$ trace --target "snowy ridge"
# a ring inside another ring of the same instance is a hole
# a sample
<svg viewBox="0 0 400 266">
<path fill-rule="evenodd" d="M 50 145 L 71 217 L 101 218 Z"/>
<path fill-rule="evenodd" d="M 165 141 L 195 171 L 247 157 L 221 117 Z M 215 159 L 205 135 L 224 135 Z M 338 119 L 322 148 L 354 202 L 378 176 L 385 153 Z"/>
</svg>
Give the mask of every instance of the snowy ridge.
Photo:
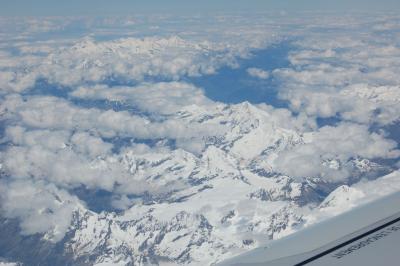
<svg viewBox="0 0 400 266">
<path fill-rule="evenodd" d="M 22 262 L 28 265 L 210 265 L 284 236 L 379 197 L 400 190 L 399 102 L 400 16 L 381 13 L 368 16 L 361 14 L 275 14 L 271 13 L 184 17 L 166 16 L 144 16 L 109 18 L 0 18 L 2 40 L 0 47 L 0 263 Z M 231 104 L 230 95 L 238 95 L 238 104 Z"/>
<path fill-rule="evenodd" d="M 145 197 L 125 197 L 115 200 L 114 206 L 132 207 L 120 214 L 105 212 L 99 214 L 82 208 L 74 212 L 72 225 L 67 235 L 71 236 L 66 242 L 67 250 L 71 250 L 77 261 L 90 261 L 97 264 L 108 263 L 126 265 L 143 265 L 147 263 L 164 265 L 179 264 L 203 265 L 218 261 L 271 240 L 291 233 L 308 224 L 315 222 L 316 217 L 327 217 L 346 210 L 365 197 L 364 193 L 357 188 L 342 186 L 333 191 L 319 206 L 316 191 L 328 185 L 312 177 L 306 182 L 299 182 L 294 179 L 276 172 L 273 168 L 273 162 L 278 153 L 305 142 L 296 131 L 280 128 L 270 122 L 267 112 L 246 103 L 230 108 L 217 106 L 215 110 L 210 110 L 205 114 L 191 113 L 189 108 L 176 114 L 185 120 L 203 123 L 223 123 L 231 129 L 217 138 L 209 141 L 201 154 L 195 155 L 181 149 L 170 150 L 166 147 L 155 152 L 144 147 L 131 149 L 127 148 L 115 160 L 120 161 L 135 181 L 149 181 L 157 187 L 164 187 L 166 190 L 155 190 Z M 374 172 L 374 166 L 366 160 L 355 160 L 354 164 L 367 173 Z M 311 204 L 315 210 L 301 207 L 305 204 Z M 242 156 L 247 148 L 252 156 Z M 168 190 L 168 185 L 173 183 L 174 190 Z M 254 137 L 260 141 L 253 143 Z"/>
<path fill-rule="evenodd" d="M 213 136 L 204 136 L 202 145 L 194 151 L 188 146 L 166 140 L 159 140 L 149 144 L 133 144 L 124 146 L 118 153 L 107 153 L 99 157 L 97 149 L 85 151 L 94 154 L 90 169 L 118 169 L 117 173 L 110 170 L 110 175 L 122 175 L 128 179 L 123 184 L 118 178 L 113 186 L 114 195 L 110 199 L 111 207 L 119 212 L 106 211 L 98 212 L 90 210 L 94 205 L 101 209 L 101 202 L 92 202 L 90 206 L 80 202 L 72 204 L 73 200 L 67 198 L 67 206 L 72 218 L 62 241 L 66 256 L 71 257 L 76 265 L 98 264 L 103 265 L 109 263 L 117 265 L 162 265 L 177 264 L 208 265 L 291 233 L 311 223 L 348 209 L 366 196 L 357 188 L 342 186 L 335 190 L 320 204 L 324 194 L 328 195 L 336 186 L 316 176 L 306 176 L 302 179 L 291 177 L 280 172 L 275 166 L 281 154 L 311 143 L 317 139 L 292 128 L 284 128 L 277 123 L 273 113 L 246 102 L 235 105 L 214 104 L 207 107 L 189 105 L 167 116 L 183 124 L 203 127 L 224 125 L 224 129 Z M 354 176 L 352 182 L 356 183 L 364 177 L 370 177 L 383 172 L 385 168 L 366 159 L 356 158 L 344 161 L 339 158 L 319 161 L 321 166 L 338 172 L 343 168 L 352 169 Z M 62 134 L 60 140 L 55 139 L 52 148 L 62 151 L 74 148 Z M 62 236 L 55 226 L 43 233 L 43 238 L 51 242 L 61 241 L 53 236 Z M 72 141 L 99 141 L 84 135 L 78 135 Z M 61 206 L 46 206 L 52 212 L 64 211 Z M 65 196 L 56 196 L 63 191 L 52 189 L 56 200 Z M 20 141 L 38 141 L 37 135 Z"/>
</svg>

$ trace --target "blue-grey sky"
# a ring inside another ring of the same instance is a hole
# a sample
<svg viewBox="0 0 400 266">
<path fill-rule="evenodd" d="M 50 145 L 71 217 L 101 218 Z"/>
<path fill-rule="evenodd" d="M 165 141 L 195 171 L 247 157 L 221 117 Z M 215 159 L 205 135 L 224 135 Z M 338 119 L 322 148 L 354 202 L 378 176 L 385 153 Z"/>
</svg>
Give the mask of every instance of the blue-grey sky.
<svg viewBox="0 0 400 266">
<path fill-rule="evenodd" d="M 330 1 L 324 0 L 199 0 L 195 1 L 191 0 L 70 0 L 66 1 L 56 0 L 0 0 L 0 15 L 106 15 L 122 15 L 142 13 L 151 13 L 176 12 L 180 13 L 207 12 L 221 12 L 225 11 L 230 12 L 246 11 L 293 10 L 302 10 L 355 11 L 400 10 L 400 0 L 334 0 Z"/>
</svg>

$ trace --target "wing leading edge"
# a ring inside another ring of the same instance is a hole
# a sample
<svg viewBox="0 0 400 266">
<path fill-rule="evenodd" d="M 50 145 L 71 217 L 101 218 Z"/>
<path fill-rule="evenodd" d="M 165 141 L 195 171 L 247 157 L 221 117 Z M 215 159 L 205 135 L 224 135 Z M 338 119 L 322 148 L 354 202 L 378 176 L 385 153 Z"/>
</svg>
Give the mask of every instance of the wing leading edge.
<svg viewBox="0 0 400 266">
<path fill-rule="evenodd" d="M 288 237 L 272 242 L 272 244 L 261 247 L 217 265 L 224 266 L 240 266 L 244 265 L 255 266 L 261 265 L 266 266 L 321 266 L 360 265 L 364 266 L 389 265 L 397 265 L 400 260 L 400 192 L 364 205 L 346 213 L 300 231 Z"/>
</svg>

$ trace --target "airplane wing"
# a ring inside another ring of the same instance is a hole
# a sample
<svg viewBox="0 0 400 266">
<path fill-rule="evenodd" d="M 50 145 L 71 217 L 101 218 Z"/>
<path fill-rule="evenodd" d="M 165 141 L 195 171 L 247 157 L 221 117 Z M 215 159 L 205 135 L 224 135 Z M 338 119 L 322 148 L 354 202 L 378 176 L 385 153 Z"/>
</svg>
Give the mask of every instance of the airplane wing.
<svg viewBox="0 0 400 266">
<path fill-rule="evenodd" d="M 255 266 L 261 265 L 266 266 L 337 266 L 355 266 L 359 265 L 366 266 L 386 265 L 391 266 L 400 265 L 400 192 L 367 204 L 298 232 L 289 236 L 273 242 L 269 245 L 264 246 L 223 262 L 219 266 L 240 266 L 244 265 Z"/>
</svg>

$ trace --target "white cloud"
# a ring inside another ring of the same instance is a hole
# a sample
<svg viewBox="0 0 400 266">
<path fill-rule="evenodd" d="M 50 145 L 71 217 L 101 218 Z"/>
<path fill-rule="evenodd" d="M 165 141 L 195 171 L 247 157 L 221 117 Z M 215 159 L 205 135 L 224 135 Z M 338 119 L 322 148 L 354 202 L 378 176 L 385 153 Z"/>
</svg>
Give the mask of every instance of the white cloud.
<svg viewBox="0 0 400 266">
<path fill-rule="evenodd" d="M 11 262 L 0 262 L 0 266 L 19 266 L 20 264 L 21 263 Z"/>
<path fill-rule="evenodd" d="M 69 189 L 83 186 L 89 189 L 103 189 L 118 194 L 142 194 L 146 192 L 156 195 L 183 188 L 186 182 L 177 180 L 151 182 L 146 178 L 131 171 L 130 167 L 123 160 L 125 153 L 132 153 L 138 156 L 142 153 L 157 153 L 169 158 L 171 150 L 161 148 L 151 148 L 145 145 L 138 145 L 131 147 L 125 147 L 120 154 L 111 153 L 112 144 L 103 142 L 101 138 L 90 135 L 86 132 L 78 132 L 39 130 L 30 131 L 19 126 L 6 128 L 6 139 L 14 143 L 0 154 L 0 158 L 2 170 L 11 178 L 15 180 L 21 180 L 30 179 L 53 184 L 60 188 Z"/>
<path fill-rule="evenodd" d="M 54 185 L 43 182 L 36 182 L 28 180 L 18 180 L 10 183 L 0 182 L 0 194 L 2 215 L 8 218 L 19 218 L 22 234 L 28 235 L 37 233 L 46 234 L 46 239 L 56 242 L 62 239 L 69 228 L 73 213 L 75 209 L 82 205 L 77 198 L 64 191 L 57 188 Z"/>
<path fill-rule="evenodd" d="M 6 90 L 21 91 L 32 87 L 37 79 L 42 78 L 51 83 L 74 87 L 87 82 L 103 82 L 111 78 L 117 78 L 124 81 L 141 81 L 147 77 L 160 79 L 177 80 L 185 76 L 198 76 L 206 74 L 214 74 L 219 67 L 226 65 L 236 66 L 236 57 L 248 47 L 232 47 L 227 45 L 205 41 L 199 44 L 176 36 L 167 38 L 149 37 L 141 39 L 129 38 L 123 38 L 118 40 L 98 42 L 90 38 L 83 39 L 72 46 L 54 51 L 48 48 L 49 54 L 45 56 L 23 56 L 26 58 L 30 57 L 30 60 L 22 60 L 13 56 L 4 56 L 4 64 L 9 69 L 12 63 L 12 79 L 7 71 L 0 80 L 2 87 Z M 37 49 L 44 51 L 40 43 Z"/>
<path fill-rule="evenodd" d="M 47 149 L 52 150 L 59 150 L 65 148 L 68 139 L 70 135 L 68 131 L 44 130 L 26 131 L 26 129 L 20 126 L 15 126 L 13 127 L 7 127 L 5 130 L 5 138 L 13 143 L 17 145 L 32 146 L 41 146 Z"/>
<path fill-rule="evenodd" d="M 376 123 L 382 125 L 389 124 L 399 119 L 399 109 L 394 103 L 398 97 L 395 92 L 400 82 L 399 76 L 395 74 L 399 70 L 400 49 L 395 45 L 400 39 L 395 35 L 387 39 L 380 38 L 376 32 L 371 32 L 362 26 L 365 21 L 361 20 L 353 24 L 355 29 L 352 35 L 340 30 L 333 32 L 318 31 L 305 33 L 306 37 L 300 39 L 295 42 L 297 49 L 293 49 L 289 54 L 290 67 L 273 71 L 272 75 L 282 83 L 279 94 L 281 98 L 289 101 L 291 110 L 298 112 L 303 112 L 310 116 L 315 116 L 324 118 L 337 116 L 346 120 L 366 124 L 372 124 Z M 371 97 L 365 97 L 368 94 L 380 95 L 378 100 Z M 376 39 L 381 39 L 377 43 Z"/>
<path fill-rule="evenodd" d="M 279 171 L 290 176 L 299 178 L 308 177 L 321 177 L 326 180 L 331 181 L 341 181 L 348 177 L 351 172 L 346 168 L 346 162 L 352 158 L 360 157 L 365 158 L 400 158 L 400 150 L 396 149 L 397 145 L 394 141 L 385 139 L 384 136 L 369 132 L 367 126 L 346 123 L 342 123 L 335 127 L 327 126 L 321 128 L 316 132 L 307 134 L 305 143 L 297 145 L 293 149 L 282 151 L 274 161 L 274 168 Z"/>
<path fill-rule="evenodd" d="M 301 132 L 306 132 L 318 128 L 315 119 L 309 116 L 304 112 L 300 112 L 295 116 L 289 109 L 283 108 L 274 108 L 273 106 L 265 104 L 258 104 L 257 107 L 265 111 L 271 115 L 270 119 L 277 125 L 281 127 L 286 129 L 290 129 Z"/>
<path fill-rule="evenodd" d="M 63 187 L 70 188 L 78 187 L 84 185 L 89 188 L 101 188 L 110 191 L 112 191 L 116 182 L 127 178 L 127 174 L 121 169 L 119 164 L 115 162 L 104 162 L 92 160 L 84 155 L 77 153 L 72 150 L 67 148 L 56 151 L 46 150 L 43 146 L 36 145 L 34 146 L 22 146 L 9 148 L 3 155 L 2 161 L 4 170 L 15 178 L 26 178 L 30 177 L 39 180 L 47 180 Z"/>
<path fill-rule="evenodd" d="M 86 209 L 76 197 L 65 192 L 74 188 L 103 189 L 112 193 L 111 206 L 124 210 L 135 204 L 130 215 L 140 218 L 141 209 L 152 208 L 162 216 L 175 215 L 176 207 L 209 214 L 209 219 L 220 226 L 220 208 L 229 211 L 233 199 L 239 210 L 227 230 L 239 231 L 232 239 L 241 234 L 259 237 L 273 221 L 269 208 L 282 207 L 283 202 L 258 202 L 247 197 L 255 186 L 283 194 L 288 193 L 280 187 L 293 178 L 303 181 L 303 177 L 318 176 L 328 181 L 343 182 L 352 173 L 346 162 L 354 158 L 399 158 L 396 142 L 385 139 L 384 135 L 369 132 L 369 126 L 390 124 L 400 117 L 399 100 L 399 61 L 398 34 L 379 39 L 365 27 L 367 19 L 348 18 L 340 20 L 329 18 L 285 18 L 284 23 L 257 15 L 250 21 L 242 17 L 219 16 L 211 27 L 204 27 L 204 20 L 190 17 L 190 23 L 164 23 L 166 18 L 155 17 L 143 24 L 142 18 L 90 19 L 67 19 L 64 24 L 60 18 L 21 21 L 13 19 L 0 35 L 5 41 L 0 44 L 0 120 L 5 130 L 1 143 L 0 163 L 2 179 L 0 189 L 2 216 L 20 219 L 23 234 L 46 233 L 52 241 L 60 240 L 68 228 L 72 213 L 78 206 Z M 188 77 L 215 74 L 221 66 L 238 67 L 237 57 L 249 57 L 251 49 L 264 47 L 272 40 L 280 39 L 281 34 L 292 35 L 296 47 L 290 52 L 288 68 L 275 70 L 271 73 L 259 68 L 247 68 L 248 75 L 261 79 L 275 79 L 280 86 L 279 96 L 290 103 L 290 109 L 279 109 L 263 104 L 254 106 L 249 103 L 227 105 L 213 102 L 206 97 L 202 89 L 183 81 Z M 68 95 L 65 99 L 40 95 L 40 87 L 28 92 L 38 79 L 45 79 L 51 84 L 68 86 Z M 72 38 L 43 41 L 40 34 L 54 30 L 69 31 L 75 23 L 89 38 Z M 96 99 L 121 102 L 140 111 L 116 111 L 106 106 L 89 108 L 82 104 Z M 140 206 L 141 201 L 129 196 L 144 194 L 174 200 L 180 197 L 189 199 L 169 205 L 155 202 L 150 206 Z M 335 116 L 347 120 L 334 127 L 318 128 L 315 118 Z M 251 171 L 254 165 L 264 172 L 278 171 L 291 177 L 264 178 Z M 202 195 L 197 187 L 187 183 L 208 180 L 211 185 Z M 391 179 L 378 189 L 389 191 L 396 182 Z M 110 139 L 130 139 L 121 148 Z M 293 194 L 301 195 L 300 183 L 293 183 Z M 149 145 L 133 143 L 137 139 L 151 140 Z M 263 225 L 248 233 L 248 225 L 259 224 Z M 321 30 L 321 22 L 336 30 Z M 158 36 L 129 38 L 125 36 L 148 36 L 154 33 Z M 136 85 L 113 86 L 113 82 Z M 198 198 L 194 203 L 189 200 L 195 193 Z M 294 33 L 291 22 L 298 26 Z M 219 233 L 227 235 L 224 227 Z M 1 26 L 6 19 L 0 17 Z M 213 208 L 217 200 L 220 207 Z M 122 24 L 123 29 L 115 31 Z"/>
<path fill-rule="evenodd" d="M 270 76 L 268 71 L 263 70 L 259 68 L 248 68 L 247 71 L 248 75 L 249 75 L 256 78 L 261 79 L 268 79 L 269 77 Z"/>
<path fill-rule="evenodd" d="M 97 137 L 91 135 L 86 132 L 78 132 L 74 134 L 73 134 L 71 138 L 71 144 L 74 145 L 74 149 L 77 150 L 82 153 L 87 155 L 90 158 L 95 158 L 99 156 L 104 156 L 110 154 L 111 150 L 113 146 L 111 143 L 107 143 L 102 140 L 101 138 Z"/>
<path fill-rule="evenodd" d="M 76 128 L 87 131 L 91 131 L 104 137 L 127 136 L 137 138 L 148 139 L 169 138 L 173 139 L 195 137 L 201 137 L 216 134 L 223 128 L 217 124 L 211 124 L 206 126 L 194 123 L 189 124 L 186 122 L 172 118 L 167 120 L 159 122 L 154 122 L 144 117 L 131 114 L 126 111 L 117 112 L 112 110 L 104 110 L 93 108 L 88 109 L 79 107 L 72 104 L 68 101 L 54 97 L 38 96 L 32 97 L 25 101 L 19 95 L 12 95 L 0 104 L 0 111 L 5 113 L 8 119 L 12 119 L 20 124 L 31 127 L 45 129 L 50 128 L 54 129 L 73 130 Z"/>
<path fill-rule="evenodd" d="M 32 18 L 9 18 L 0 20 L 6 42 L 0 44 L 0 73 L 5 72 L 4 77 L 0 77 L 0 90 L 20 92 L 32 88 L 38 79 L 44 79 L 51 83 L 74 87 L 89 83 L 97 83 L 117 79 L 128 83 L 150 78 L 168 80 L 179 80 L 183 77 L 213 74 L 222 66 L 238 67 L 237 57 L 248 57 L 252 49 L 264 47 L 280 38 L 273 29 L 266 29 L 263 25 L 265 18 L 261 17 L 254 18 L 253 25 L 241 25 L 241 21 L 235 21 L 236 27 L 228 18 L 222 21 L 215 27 L 204 28 L 204 21 L 209 17 L 199 17 L 194 20 L 182 17 L 177 18 L 182 26 L 178 32 L 174 24 L 164 23 L 171 17 L 155 16 L 148 21 L 148 17 L 133 17 L 105 18 L 56 17 L 36 19 Z M 152 25 L 163 24 L 162 31 L 156 30 L 142 34 L 136 32 L 137 28 L 153 30 L 148 23 Z M 41 33 L 53 31 L 60 35 L 56 38 L 43 40 Z M 157 35 L 146 37 L 126 37 L 129 36 L 148 36 L 152 33 Z M 9 49 L 17 53 L 7 53 Z M 132 24 L 136 27 L 133 34 Z M 185 26 L 185 20 L 191 21 Z M 12 72 L 13 78 L 9 77 Z M 115 31 L 116 26 L 119 30 Z"/>
<path fill-rule="evenodd" d="M 80 87 L 72 92 L 71 96 L 79 98 L 90 99 L 103 99 L 113 101 L 118 101 L 132 105 L 144 111 L 162 114 L 172 114 L 180 110 L 185 106 L 192 105 L 204 106 L 213 104 L 213 102 L 207 98 L 202 90 L 190 84 L 181 82 L 163 82 L 159 83 L 141 83 L 140 85 L 133 87 L 124 86 L 124 87 L 117 86 L 111 87 L 103 85 L 89 86 Z"/>
</svg>

